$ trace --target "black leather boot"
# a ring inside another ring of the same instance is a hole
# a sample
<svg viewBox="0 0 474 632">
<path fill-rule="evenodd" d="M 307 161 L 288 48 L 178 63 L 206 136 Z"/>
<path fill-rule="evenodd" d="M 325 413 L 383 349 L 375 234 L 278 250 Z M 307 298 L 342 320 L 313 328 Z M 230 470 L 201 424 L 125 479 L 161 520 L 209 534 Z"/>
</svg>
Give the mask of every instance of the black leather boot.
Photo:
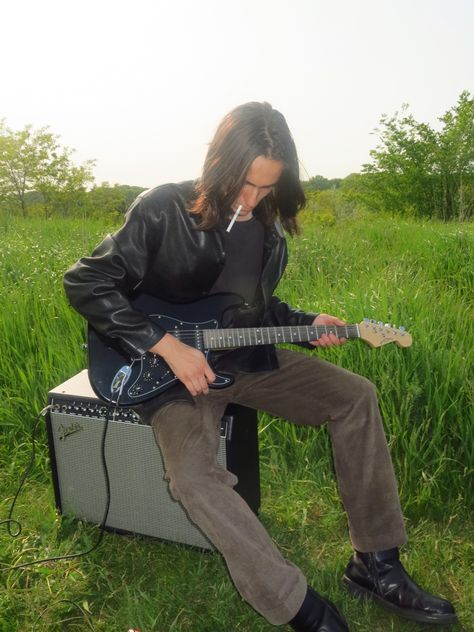
<svg viewBox="0 0 474 632">
<path fill-rule="evenodd" d="M 348 626 L 335 605 L 319 596 L 311 587 L 308 587 L 306 596 L 300 609 L 294 618 L 289 623 L 293 630 L 300 632 L 350 632 Z"/>
<path fill-rule="evenodd" d="M 418 622 L 445 625 L 457 622 L 453 606 L 446 600 L 431 595 L 418 586 L 409 576 L 400 562 L 398 549 L 394 548 L 385 551 L 370 553 L 355 552 L 346 569 L 343 582 L 350 592 L 358 596 L 367 596 L 374 599 L 385 608 L 401 616 Z"/>
</svg>

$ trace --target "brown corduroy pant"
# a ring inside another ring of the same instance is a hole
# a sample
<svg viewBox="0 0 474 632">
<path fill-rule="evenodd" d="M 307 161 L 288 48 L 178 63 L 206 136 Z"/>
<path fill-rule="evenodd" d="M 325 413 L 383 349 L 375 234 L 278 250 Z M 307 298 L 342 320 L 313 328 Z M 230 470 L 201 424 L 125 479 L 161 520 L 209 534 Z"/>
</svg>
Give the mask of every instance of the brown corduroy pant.
<svg viewBox="0 0 474 632">
<path fill-rule="evenodd" d="M 396 482 L 379 411 L 374 386 L 368 380 L 318 358 L 287 350 L 278 350 L 279 370 L 257 373 L 237 373 L 235 382 L 231 387 L 194 398 L 194 405 L 180 401 L 169 403 L 153 414 L 152 421 L 155 436 L 162 452 L 171 494 L 182 503 L 189 516 L 223 555 L 235 586 L 243 598 L 272 624 L 279 625 L 289 622 L 300 608 L 306 594 L 307 582 L 298 567 L 283 558 L 269 535 L 251 509 L 233 488 L 237 481 L 236 477 L 217 463 L 216 456 L 219 442 L 221 418 L 228 403 L 232 402 L 264 411 L 297 424 L 315 426 L 326 423 L 331 440 L 335 469 L 340 493 L 347 515 L 353 548 L 363 552 L 382 550 L 402 545 L 406 538 Z"/>
</svg>

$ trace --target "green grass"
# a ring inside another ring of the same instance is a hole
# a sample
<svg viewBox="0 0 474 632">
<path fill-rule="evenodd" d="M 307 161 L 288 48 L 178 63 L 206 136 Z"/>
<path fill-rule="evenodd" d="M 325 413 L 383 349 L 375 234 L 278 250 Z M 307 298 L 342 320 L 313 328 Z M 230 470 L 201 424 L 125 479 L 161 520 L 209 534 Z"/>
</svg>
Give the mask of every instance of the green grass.
<svg viewBox="0 0 474 632">
<path fill-rule="evenodd" d="M 378 387 L 380 403 L 397 469 L 405 509 L 413 515 L 442 515 L 446 504 L 473 505 L 474 440 L 472 352 L 474 337 L 473 301 L 474 293 L 474 237 L 472 225 L 404 222 L 383 218 L 354 220 L 328 227 L 307 221 L 303 239 L 292 243 L 290 271 L 279 291 L 290 303 L 306 309 L 339 314 L 351 322 L 358 322 L 364 316 L 407 327 L 413 336 L 413 347 L 403 350 L 391 344 L 373 351 L 362 344 L 350 344 L 343 348 L 321 352 L 329 359 L 372 380 Z"/>
<path fill-rule="evenodd" d="M 290 242 L 290 265 L 278 294 L 300 308 L 337 314 L 354 323 L 366 316 L 408 327 L 415 343 L 409 350 L 390 345 L 373 350 L 358 340 L 338 349 L 318 351 L 324 357 L 370 378 L 376 383 L 399 482 L 411 540 L 404 552 L 406 563 L 419 582 L 455 601 L 462 624 L 455 630 L 474 630 L 474 529 L 472 523 L 473 499 L 474 435 L 472 414 L 473 282 L 473 224 L 422 223 L 381 217 L 353 219 L 331 225 L 318 222 L 316 216 L 306 215 L 304 235 Z M 144 632 L 182 631 L 205 632 L 261 631 L 274 629 L 244 604 L 233 588 L 221 557 L 151 540 L 106 534 L 100 547 L 85 558 L 3 573 L 0 600 L 0 632 L 30 631 L 40 615 L 36 630 L 71 630 L 124 631 L 133 626 Z M 100 222 L 61 221 L 49 222 L 0 221 L 0 346 L 1 445 L 0 519 L 6 517 L 22 471 L 30 456 L 32 423 L 36 414 L 45 404 L 46 392 L 85 366 L 84 323 L 68 306 L 62 291 L 62 274 L 80 255 L 91 251 L 103 234 L 113 228 Z M 390 616 L 373 605 L 348 598 L 339 581 L 350 552 L 346 525 L 332 474 L 328 439 L 324 429 L 314 432 L 262 415 L 260 427 L 262 498 L 261 518 L 286 556 L 299 565 L 316 588 L 339 604 L 356 632 L 414 631 L 426 629 Z M 99 535 L 95 527 L 55 516 L 44 424 L 40 425 L 37 463 L 15 511 L 24 526 L 19 538 L 11 539 L 3 526 L 0 532 L 1 561 L 6 564 L 89 548 Z"/>
</svg>

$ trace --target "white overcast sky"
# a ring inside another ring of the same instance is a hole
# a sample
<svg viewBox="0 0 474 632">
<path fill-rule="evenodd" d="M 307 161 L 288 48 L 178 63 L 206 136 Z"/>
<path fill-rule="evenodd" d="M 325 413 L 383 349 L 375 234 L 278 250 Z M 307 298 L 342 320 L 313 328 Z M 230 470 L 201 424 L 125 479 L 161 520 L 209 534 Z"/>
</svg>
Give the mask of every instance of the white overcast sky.
<svg viewBox="0 0 474 632">
<path fill-rule="evenodd" d="M 19 129 L 31 122 L 35 127 L 49 126 L 63 145 L 76 149 L 75 162 L 96 158 L 95 180 L 149 187 L 167 181 L 177 181 L 198 176 L 208 144 L 222 115 L 238 104 L 251 100 L 268 101 L 285 115 L 298 147 L 303 178 L 317 174 L 339 178 L 361 169 L 377 139 L 371 134 L 383 113 L 392 114 L 406 102 L 417 120 L 436 126 L 438 117 L 455 104 L 462 89 L 474 92 L 474 0 L 128 0 L 83 0 L 74 3 L 63 0 L 11 0 L 0 9 L 0 115 L 11 129 Z"/>
</svg>

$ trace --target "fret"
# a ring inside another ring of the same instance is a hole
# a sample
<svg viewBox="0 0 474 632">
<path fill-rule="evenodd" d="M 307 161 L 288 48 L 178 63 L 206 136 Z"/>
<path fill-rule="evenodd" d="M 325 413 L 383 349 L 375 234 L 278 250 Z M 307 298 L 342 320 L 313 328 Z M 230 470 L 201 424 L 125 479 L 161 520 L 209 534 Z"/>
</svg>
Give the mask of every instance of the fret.
<svg viewBox="0 0 474 632">
<path fill-rule="evenodd" d="M 212 330 L 205 330 L 204 333 L 204 344 L 207 349 L 213 348 L 214 338 L 212 334 Z"/>
</svg>

